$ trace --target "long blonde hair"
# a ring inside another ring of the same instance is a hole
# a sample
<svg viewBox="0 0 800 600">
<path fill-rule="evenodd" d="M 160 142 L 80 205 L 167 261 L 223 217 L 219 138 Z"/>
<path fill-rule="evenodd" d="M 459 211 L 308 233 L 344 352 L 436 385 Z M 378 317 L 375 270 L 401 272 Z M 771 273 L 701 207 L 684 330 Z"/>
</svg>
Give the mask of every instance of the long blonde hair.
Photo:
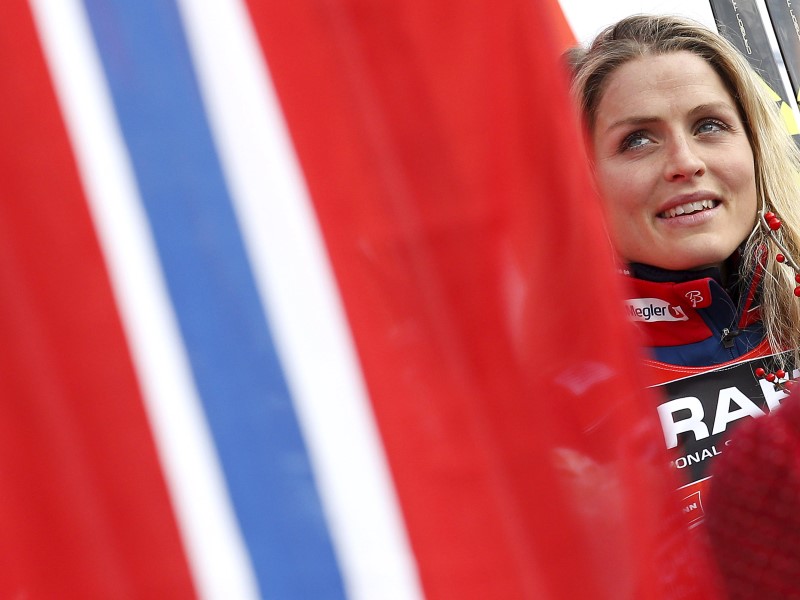
<svg viewBox="0 0 800 600">
<path fill-rule="evenodd" d="M 644 56 L 688 51 L 704 59 L 719 75 L 737 104 L 753 151 L 758 204 L 760 212 L 772 211 L 781 218 L 781 242 L 795 260 L 800 260 L 800 153 L 786 129 L 766 86 L 736 49 L 721 36 L 692 20 L 673 16 L 634 15 L 604 29 L 586 49 L 574 49 L 567 55 L 573 74 L 572 91 L 588 134 L 592 136 L 597 110 L 609 75 L 628 61 Z M 761 315 L 766 337 L 773 349 L 794 349 L 796 365 L 800 346 L 800 300 L 791 291 L 798 285 L 791 269 L 775 260 L 779 250 L 770 242 L 759 217 L 747 241 L 740 269 L 742 277 L 749 279 L 761 268 L 765 269 L 762 290 Z"/>
</svg>

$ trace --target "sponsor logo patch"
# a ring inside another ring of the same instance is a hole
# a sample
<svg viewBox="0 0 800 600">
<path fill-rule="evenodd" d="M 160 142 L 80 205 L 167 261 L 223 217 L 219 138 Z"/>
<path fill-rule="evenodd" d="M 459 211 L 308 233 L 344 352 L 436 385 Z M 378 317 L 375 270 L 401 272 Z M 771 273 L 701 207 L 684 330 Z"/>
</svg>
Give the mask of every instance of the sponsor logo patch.
<svg viewBox="0 0 800 600">
<path fill-rule="evenodd" d="M 684 498 L 682 504 L 682 510 L 689 520 L 689 525 L 704 518 L 704 511 L 701 499 L 701 495 L 700 491 L 696 491 Z"/>
<path fill-rule="evenodd" d="M 687 321 L 688 317 L 680 306 L 676 305 L 672 305 L 665 301 L 657 298 L 638 298 L 626 300 L 626 306 L 629 317 L 635 321 L 647 322 L 680 321 Z"/>
<path fill-rule="evenodd" d="M 697 307 L 705 302 L 705 299 L 700 291 L 696 290 L 691 290 L 684 295 L 690 303 L 691 302 L 692 306 L 696 308 Z"/>
</svg>

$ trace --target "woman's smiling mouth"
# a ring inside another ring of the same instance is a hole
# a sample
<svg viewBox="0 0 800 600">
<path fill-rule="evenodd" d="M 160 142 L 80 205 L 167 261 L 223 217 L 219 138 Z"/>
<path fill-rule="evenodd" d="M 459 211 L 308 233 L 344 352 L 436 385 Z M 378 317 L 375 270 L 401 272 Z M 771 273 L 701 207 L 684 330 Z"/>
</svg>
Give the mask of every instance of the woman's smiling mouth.
<svg viewBox="0 0 800 600">
<path fill-rule="evenodd" d="M 676 206 L 658 214 L 659 219 L 660 218 L 668 219 L 683 215 L 687 215 L 708 209 L 712 209 L 719 205 L 719 201 L 709 199 L 693 202 L 688 202 L 684 204 Z"/>
</svg>

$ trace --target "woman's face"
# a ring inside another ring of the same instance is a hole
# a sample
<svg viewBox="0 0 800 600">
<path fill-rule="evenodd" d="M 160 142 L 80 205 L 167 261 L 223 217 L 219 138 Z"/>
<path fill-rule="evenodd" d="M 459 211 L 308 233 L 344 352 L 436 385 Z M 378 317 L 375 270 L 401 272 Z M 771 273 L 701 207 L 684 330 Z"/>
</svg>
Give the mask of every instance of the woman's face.
<svg viewBox="0 0 800 600">
<path fill-rule="evenodd" d="M 736 105 L 717 73 L 703 59 L 691 53 L 682 51 L 664 55 L 642 57 L 626 63 L 609 76 L 596 113 L 592 150 L 596 179 L 604 204 L 612 240 L 619 255 L 628 262 L 637 262 L 668 269 L 692 269 L 723 263 L 749 234 L 754 225 L 757 207 L 753 153 Z"/>
</svg>

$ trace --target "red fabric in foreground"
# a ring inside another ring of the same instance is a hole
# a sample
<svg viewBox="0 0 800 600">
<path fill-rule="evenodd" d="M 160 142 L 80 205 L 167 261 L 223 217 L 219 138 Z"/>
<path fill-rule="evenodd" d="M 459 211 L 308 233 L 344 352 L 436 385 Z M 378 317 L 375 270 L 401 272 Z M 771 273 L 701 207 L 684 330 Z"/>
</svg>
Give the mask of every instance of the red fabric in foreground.
<svg viewBox="0 0 800 600">
<path fill-rule="evenodd" d="M 432 600 L 504 598 L 714 598 L 704 561 L 668 499 L 672 487 L 652 399 L 635 370 L 639 357 L 622 312 L 622 302 L 557 55 L 564 37 L 549 26 L 557 4 L 525 0 L 364 2 L 360 0 L 270 2 L 248 1 L 315 205 L 345 303 L 427 597 Z"/>
<path fill-rule="evenodd" d="M 763 417 L 745 422 L 732 432 L 729 445 L 715 463 L 712 473 L 712 483 L 706 503 L 707 525 L 713 548 L 726 584 L 729 600 L 800 600 L 800 399 L 795 391 L 777 410 Z"/>
<path fill-rule="evenodd" d="M 194 591 L 107 276 L 78 177 L 76 167 L 26 1 L 6 0 L 0 3 L 0 243 L 0 473 L 0 598 L 155 598 L 169 590 L 170 598 L 194 597 Z"/>
</svg>

